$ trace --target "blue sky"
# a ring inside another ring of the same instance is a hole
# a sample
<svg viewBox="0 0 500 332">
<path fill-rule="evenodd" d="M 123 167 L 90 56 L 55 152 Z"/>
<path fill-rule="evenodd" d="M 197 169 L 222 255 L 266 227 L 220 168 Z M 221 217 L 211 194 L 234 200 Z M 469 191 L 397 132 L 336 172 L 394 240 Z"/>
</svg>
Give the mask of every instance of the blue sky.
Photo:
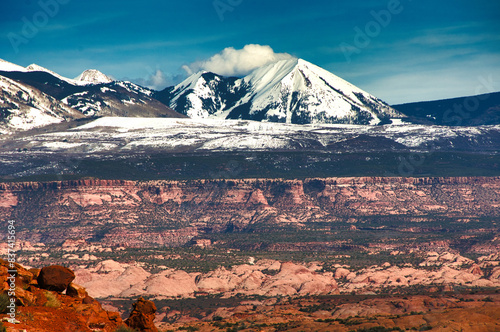
<svg viewBox="0 0 500 332">
<path fill-rule="evenodd" d="M 277 53 L 286 53 L 305 59 L 330 71 L 391 104 L 468 95 L 491 90 L 500 91 L 500 2 L 489 0 L 446 0 L 440 1 L 418 0 L 362 0 L 352 1 L 326 0 L 295 1 L 273 0 L 193 0 L 185 1 L 71 0 L 3 0 L 0 16 L 0 58 L 25 66 L 36 63 L 68 77 L 75 77 L 87 68 L 95 68 L 117 79 L 126 79 L 160 88 L 177 82 L 188 75 L 181 67 L 201 62 L 229 47 L 240 49 L 249 44 L 268 45 Z M 32 23 L 36 30 L 28 29 Z"/>
</svg>

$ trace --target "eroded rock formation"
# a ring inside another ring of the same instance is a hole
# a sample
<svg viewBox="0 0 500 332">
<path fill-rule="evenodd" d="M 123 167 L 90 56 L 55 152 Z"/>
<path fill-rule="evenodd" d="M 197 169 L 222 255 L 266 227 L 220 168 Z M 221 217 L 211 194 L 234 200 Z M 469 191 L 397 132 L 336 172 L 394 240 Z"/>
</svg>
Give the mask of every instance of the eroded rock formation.
<svg viewBox="0 0 500 332">
<path fill-rule="evenodd" d="M 493 255 L 481 257 L 475 261 L 456 254 L 446 253 L 440 254 L 429 252 L 427 259 L 418 266 L 393 266 L 388 263 L 371 266 L 358 270 L 345 266 L 337 265 L 331 272 L 322 272 L 323 267 L 321 263 L 301 264 L 271 260 L 261 260 L 252 265 L 246 264 L 233 266 L 230 270 L 222 267 L 206 273 L 190 273 L 180 270 L 169 269 L 156 273 L 151 273 L 136 265 L 116 262 L 110 260 L 99 263 L 94 267 L 76 270 L 76 281 L 86 287 L 90 295 L 98 298 L 115 297 L 129 298 L 139 296 L 159 298 L 188 298 L 203 294 L 222 294 L 225 298 L 237 295 L 287 296 L 291 297 L 356 293 L 365 294 L 391 289 L 407 289 L 411 287 L 444 287 L 450 290 L 459 287 L 500 288 L 500 257 Z M 487 270 L 492 270 L 487 276 L 483 273 Z"/>
<path fill-rule="evenodd" d="M 78 295 L 87 294 L 84 288 L 75 285 L 67 289 L 79 288 L 77 293 L 64 294 L 60 293 L 61 287 L 49 291 L 46 283 L 43 287 L 39 285 L 35 276 L 38 271 L 33 271 L 35 274 L 18 264 L 12 264 L 0 258 L 0 291 L 5 298 L 14 300 L 16 305 L 14 318 L 2 313 L 0 314 L 1 318 L 6 318 L 7 322 L 3 322 L 9 331 L 20 331 L 24 330 L 46 332 L 85 331 L 96 331 L 111 332 L 116 330 L 123 322 L 118 312 L 110 312 L 103 309 L 100 303 L 87 295 L 83 298 Z M 50 267 L 46 270 L 42 269 L 41 275 L 51 276 L 50 280 L 56 280 L 56 285 L 60 285 L 62 276 L 66 285 L 66 275 L 74 275 L 71 270 L 61 267 Z M 12 287 L 10 276 L 15 275 L 15 287 Z"/>
<path fill-rule="evenodd" d="M 158 330 L 154 324 L 155 314 L 157 309 L 155 305 L 152 301 L 146 300 L 141 297 L 133 305 L 133 309 L 129 318 L 125 322 L 128 326 L 139 331 L 144 332 L 158 332 Z"/>
<path fill-rule="evenodd" d="M 295 180 L 265 180 L 261 179 L 239 180 L 156 181 L 146 182 L 100 180 L 87 180 L 41 183 L 0 183 L 0 218 L 16 220 L 20 227 L 31 230 L 18 233 L 19 238 L 33 242 L 60 243 L 72 238 L 94 239 L 108 246 L 172 246 L 184 244 L 203 231 L 219 232 L 228 228 L 242 229 L 263 223 L 288 224 L 298 226 L 311 222 L 333 222 L 370 216 L 400 216 L 410 218 L 449 217 L 462 219 L 465 223 L 469 218 L 494 217 L 500 216 L 500 177 L 486 178 L 338 178 Z"/>
</svg>

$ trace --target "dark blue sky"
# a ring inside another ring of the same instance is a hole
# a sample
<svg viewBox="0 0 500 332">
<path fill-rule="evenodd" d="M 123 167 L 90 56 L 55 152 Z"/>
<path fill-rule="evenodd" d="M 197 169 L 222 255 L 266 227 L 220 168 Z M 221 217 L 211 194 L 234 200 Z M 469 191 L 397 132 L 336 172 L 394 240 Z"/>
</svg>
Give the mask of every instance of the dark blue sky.
<svg viewBox="0 0 500 332">
<path fill-rule="evenodd" d="M 418 0 L 367 0 L 349 1 L 327 0 L 294 1 L 274 0 L 191 0 L 187 1 L 69 0 L 3 0 L 0 16 L 0 58 L 25 66 L 36 63 L 68 77 L 75 77 L 87 68 L 95 68 L 118 79 L 126 79 L 160 88 L 178 81 L 187 76 L 182 66 L 205 60 L 229 47 L 240 49 L 249 44 L 270 45 L 276 53 L 287 53 L 315 63 L 390 103 L 426 100 L 474 94 L 492 89 L 500 92 L 500 0 L 446 0 L 440 1 Z M 372 13 L 383 13 L 378 22 Z M 32 23 L 36 31 L 28 29 Z"/>
</svg>

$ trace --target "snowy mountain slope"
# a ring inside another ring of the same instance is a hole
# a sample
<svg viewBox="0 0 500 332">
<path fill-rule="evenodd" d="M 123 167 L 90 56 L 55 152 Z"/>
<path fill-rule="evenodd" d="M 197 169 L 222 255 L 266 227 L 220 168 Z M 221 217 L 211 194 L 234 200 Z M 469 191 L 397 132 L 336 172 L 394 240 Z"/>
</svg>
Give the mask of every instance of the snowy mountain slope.
<svg viewBox="0 0 500 332">
<path fill-rule="evenodd" d="M 43 67 L 36 64 L 32 64 L 26 67 L 26 72 L 44 72 L 49 74 L 67 83 L 74 85 L 81 85 L 75 80 L 73 80 L 62 76 L 48 69 Z"/>
<path fill-rule="evenodd" d="M 228 78 L 209 72 L 200 72 L 191 76 L 176 86 L 168 88 L 152 95 L 157 99 L 181 113 L 195 119 L 200 118 L 221 117 L 225 117 L 224 111 L 236 105 L 237 101 L 245 95 L 246 90 L 239 87 L 240 80 L 237 78 Z"/>
<path fill-rule="evenodd" d="M 70 176 L 130 179 L 215 178 L 254 177 L 262 178 L 274 173 L 276 177 L 296 178 L 297 174 L 303 177 L 354 176 L 422 176 L 465 176 L 472 173 L 484 176 L 498 176 L 500 156 L 498 149 L 500 142 L 500 126 L 464 127 L 447 127 L 404 124 L 395 124 L 375 126 L 338 124 L 299 125 L 241 120 L 103 117 L 76 127 L 53 126 L 47 130 L 24 133 L 13 138 L 0 136 L 0 177 L 19 178 L 53 174 L 59 180 L 62 173 Z"/>
<path fill-rule="evenodd" d="M 150 97 L 151 91 L 140 87 L 132 83 L 126 82 L 113 81 L 109 83 L 89 86 L 74 92 L 66 96 L 61 99 L 64 103 L 78 110 L 87 116 L 119 116 L 142 117 L 184 117 L 165 105 Z"/>
<path fill-rule="evenodd" d="M 79 112 L 50 96 L 33 87 L 23 84 L 2 76 L 0 76 L 0 133 L 5 134 L 20 130 L 27 130 L 55 123 L 83 118 L 83 115 Z"/>
<path fill-rule="evenodd" d="M 8 72 L 13 71 L 23 72 L 27 71 L 27 69 L 23 67 L 1 59 L 0 60 L 0 71 L 4 71 Z"/>
<path fill-rule="evenodd" d="M 385 122 L 390 118 L 400 118 L 401 114 L 379 99 L 325 70 L 301 59 L 279 61 L 258 69 L 242 79 L 223 77 L 212 73 L 202 72 L 193 75 L 175 87 L 168 88 L 154 96 L 179 112 L 194 118 L 216 118 L 241 119 L 299 124 L 330 123 L 377 124 Z"/>
<path fill-rule="evenodd" d="M 1 90 L 8 90 L 8 85 L 16 83 L 26 87 L 31 87 L 33 91 L 39 91 L 51 97 L 54 104 L 63 104 L 65 108 L 72 109 L 85 117 L 106 116 L 157 117 L 184 117 L 162 103 L 152 98 L 153 91 L 129 82 L 113 81 L 105 75 L 95 70 L 86 71 L 79 77 L 79 81 L 68 79 L 45 68 L 33 64 L 25 68 L 2 60 L 0 67 L 0 76 L 8 79 Z M 11 103 L 5 95 L 0 101 L 4 103 Z M 47 121 L 40 121 L 40 124 L 47 124 Z M 39 126 L 33 123 L 34 128 Z M 4 122 L 9 120 L 5 117 Z M 103 81 L 107 83 L 97 83 Z M 43 113 L 42 109 L 38 110 Z"/>
</svg>

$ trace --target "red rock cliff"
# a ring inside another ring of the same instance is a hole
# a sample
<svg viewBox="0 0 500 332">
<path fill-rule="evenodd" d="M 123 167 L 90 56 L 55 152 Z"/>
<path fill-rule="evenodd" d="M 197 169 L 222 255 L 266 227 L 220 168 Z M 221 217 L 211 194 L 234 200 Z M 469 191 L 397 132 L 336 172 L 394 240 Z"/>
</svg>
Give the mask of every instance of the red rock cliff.
<svg viewBox="0 0 500 332">
<path fill-rule="evenodd" d="M 145 182 L 100 180 L 94 179 L 60 182 L 48 182 L 0 183 L 0 219 L 15 219 L 19 226 L 26 227 L 32 231 L 19 234 L 24 238 L 35 241 L 59 243 L 71 237 L 98 238 L 112 245 L 141 245 L 145 243 L 163 245 L 182 244 L 198 234 L 199 229 L 223 230 L 229 226 L 243 228 L 250 224 L 265 222 L 301 224 L 314 221 L 331 222 L 376 215 L 419 216 L 434 215 L 461 218 L 500 215 L 500 177 L 462 177 L 458 178 L 337 178 L 294 180 L 270 179 L 172 181 L 155 181 Z"/>
</svg>

